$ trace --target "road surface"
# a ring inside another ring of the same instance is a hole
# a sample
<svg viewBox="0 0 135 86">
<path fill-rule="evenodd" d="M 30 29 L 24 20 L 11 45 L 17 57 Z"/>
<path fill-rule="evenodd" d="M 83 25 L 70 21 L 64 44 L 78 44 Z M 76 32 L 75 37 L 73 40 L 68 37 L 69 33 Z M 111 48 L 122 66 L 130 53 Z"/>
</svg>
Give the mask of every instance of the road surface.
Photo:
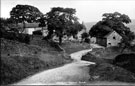
<svg viewBox="0 0 135 86">
<path fill-rule="evenodd" d="M 70 55 L 72 59 L 73 59 L 75 60 L 71 63 L 64 65 L 64 66 L 52 69 L 43 71 L 43 72 L 36 74 L 15 84 L 16 85 L 40 85 L 45 84 L 43 85 L 48 84 L 69 84 L 84 83 L 88 81 L 90 77 L 88 71 L 89 73 L 89 69 L 88 65 L 91 65 L 96 63 L 85 61 L 81 61 L 81 59 L 82 55 L 83 55 L 92 50 L 93 49 L 88 49 L 90 50 L 84 50 L 74 53 Z"/>
<path fill-rule="evenodd" d="M 93 50 L 91 49 L 88 50 L 84 50 L 74 53 L 70 55 L 72 59 L 73 59 L 75 60 L 71 63 L 64 65 L 64 66 L 52 69 L 46 70 L 40 73 L 38 73 L 25 79 L 20 81 L 20 82 L 13 84 L 14 85 L 125 85 L 129 86 L 133 84 L 128 83 L 112 82 L 89 82 L 90 75 L 89 74 L 89 67 L 87 66 L 96 64 L 94 62 L 82 61 L 81 59 L 82 55 L 86 54 L 88 52 Z"/>
</svg>

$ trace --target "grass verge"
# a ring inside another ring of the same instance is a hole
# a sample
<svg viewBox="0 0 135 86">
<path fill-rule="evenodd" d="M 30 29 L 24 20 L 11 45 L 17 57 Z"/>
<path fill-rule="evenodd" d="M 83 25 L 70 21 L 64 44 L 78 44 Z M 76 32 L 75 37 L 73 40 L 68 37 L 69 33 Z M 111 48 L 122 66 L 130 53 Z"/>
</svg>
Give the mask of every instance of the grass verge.
<svg viewBox="0 0 135 86">
<path fill-rule="evenodd" d="M 117 82 L 122 82 L 135 83 L 135 75 L 134 73 L 127 70 L 119 66 L 116 66 L 111 63 L 113 63 L 113 59 L 116 58 L 114 57 L 120 54 L 119 51 L 121 49 L 119 49 L 115 47 L 111 48 L 113 47 L 109 48 L 103 49 L 93 49 L 93 51 L 88 53 L 88 54 L 83 56 L 82 59 L 83 60 L 94 62 L 97 64 L 95 65 L 90 65 L 90 69 L 89 71 L 90 77 L 90 81 L 93 82 L 102 81 Z M 127 52 L 123 52 L 126 53 L 132 53 L 128 51 L 125 51 Z"/>
</svg>

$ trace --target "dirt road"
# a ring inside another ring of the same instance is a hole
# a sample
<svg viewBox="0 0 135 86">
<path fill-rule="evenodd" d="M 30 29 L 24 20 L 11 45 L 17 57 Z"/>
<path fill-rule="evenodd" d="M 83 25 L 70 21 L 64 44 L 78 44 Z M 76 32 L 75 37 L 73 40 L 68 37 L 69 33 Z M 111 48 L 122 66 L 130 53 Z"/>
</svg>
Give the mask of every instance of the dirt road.
<svg viewBox="0 0 135 86">
<path fill-rule="evenodd" d="M 129 86 L 133 84 L 128 83 L 114 82 L 89 82 L 89 77 L 90 79 L 89 73 L 89 69 L 88 65 L 93 65 L 96 63 L 86 61 L 82 61 L 81 59 L 82 55 L 83 55 L 92 50 L 93 49 L 88 49 L 90 50 L 84 50 L 71 54 L 71 58 L 75 60 L 71 63 L 65 65 L 61 67 L 56 68 L 47 70 L 40 73 L 38 73 L 19 82 L 13 85 L 125 85 Z"/>
<path fill-rule="evenodd" d="M 71 58 L 75 60 L 72 63 L 64 65 L 64 66 L 48 70 L 42 72 L 34 75 L 17 83 L 15 84 L 18 85 L 35 85 L 50 84 L 69 84 L 84 83 L 88 81 L 89 80 L 89 76 L 88 72 L 89 70 L 88 65 L 94 64 L 96 63 L 86 61 L 82 61 L 80 60 L 82 56 L 83 55 L 92 50 L 92 49 L 88 50 L 85 50 L 81 51 L 71 54 Z"/>
</svg>

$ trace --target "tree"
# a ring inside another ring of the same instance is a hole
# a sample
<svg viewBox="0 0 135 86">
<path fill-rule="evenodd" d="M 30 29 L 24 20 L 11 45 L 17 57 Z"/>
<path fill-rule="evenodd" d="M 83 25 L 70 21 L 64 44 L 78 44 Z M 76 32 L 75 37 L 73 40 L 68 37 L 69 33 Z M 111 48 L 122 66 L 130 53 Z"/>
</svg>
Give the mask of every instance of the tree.
<svg viewBox="0 0 135 86">
<path fill-rule="evenodd" d="M 43 31 L 43 27 L 47 26 L 46 22 L 47 24 L 46 19 L 44 15 L 42 15 L 39 20 L 39 27 L 42 27 L 42 31 Z"/>
<path fill-rule="evenodd" d="M 123 38 L 120 44 L 120 47 L 122 47 L 121 53 L 127 48 L 128 49 L 132 49 L 133 46 L 135 46 L 133 43 L 132 45 L 132 42 L 135 38 L 135 34 L 133 32 L 129 32 L 127 35 L 123 35 Z"/>
<path fill-rule="evenodd" d="M 81 34 L 82 40 L 83 40 L 87 42 L 86 40 L 90 39 L 88 38 L 89 36 L 89 34 L 85 32 Z"/>
<path fill-rule="evenodd" d="M 16 5 L 15 8 L 14 6 L 10 12 L 10 18 L 15 21 L 16 25 L 18 23 L 23 23 L 23 29 L 22 32 L 25 28 L 25 22 L 29 22 L 28 23 L 39 21 L 37 20 L 43 15 L 39 10 L 39 9 L 33 6 L 27 5 Z"/>
<path fill-rule="evenodd" d="M 14 27 L 18 28 L 20 27 L 17 27 L 17 26 L 13 24 L 13 20 L 12 20 L 9 18 L 0 18 L 1 23 L 0 30 L 1 35 L 7 31 L 19 32 L 17 31 L 19 30 L 14 29 Z"/>
<path fill-rule="evenodd" d="M 101 32 L 102 33 L 104 31 L 109 31 L 114 30 L 120 34 L 121 35 L 126 35 L 130 30 L 130 28 L 126 27 L 125 24 L 127 24 L 131 22 L 130 17 L 129 19 L 128 15 L 117 13 L 119 12 L 115 12 L 113 13 L 105 13 L 104 12 L 102 21 L 100 21 L 95 25 L 92 27 L 89 33 L 93 35 L 92 33 L 94 33 L 99 32 L 97 34 Z"/>
<path fill-rule="evenodd" d="M 90 36 L 93 37 L 101 37 L 108 33 L 109 32 L 113 30 L 109 27 L 110 26 L 105 25 L 103 21 L 99 21 L 97 24 L 93 25 L 89 32 Z"/>
<path fill-rule="evenodd" d="M 76 10 L 72 8 L 65 8 L 59 7 L 55 7 L 51 9 L 51 11 L 46 14 L 46 19 L 49 32 L 47 38 L 50 39 L 51 39 L 53 34 L 55 33 L 59 38 L 59 44 L 63 43 L 62 42 L 62 38 L 64 34 L 65 35 L 71 36 L 71 35 L 75 36 L 78 32 L 79 31 L 82 29 L 81 26 L 82 25 L 78 22 L 78 18 L 75 16 Z"/>
<path fill-rule="evenodd" d="M 125 50 L 125 47 L 129 46 L 131 41 L 135 38 L 133 32 L 130 31 L 130 28 L 125 25 L 126 24 L 130 23 L 131 21 L 131 20 L 128 16 L 128 15 L 123 14 L 116 12 L 113 13 L 105 13 L 104 12 L 102 21 L 100 21 L 95 25 L 93 26 L 89 32 L 90 35 L 93 36 L 101 36 L 113 30 L 120 34 L 122 37 L 122 44 L 123 42 L 125 46 L 124 47 Z"/>
<path fill-rule="evenodd" d="M 117 13 L 119 12 L 115 12 L 113 13 L 107 13 L 103 14 L 103 18 L 104 17 L 102 20 L 105 24 L 106 25 L 108 26 L 120 34 L 126 34 L 127 31 L 130 31 L 130 29 L 123 24 L 127 24 L 131 22 L 131 20 L 128 16 L 128 15 Z"/>
</svg>

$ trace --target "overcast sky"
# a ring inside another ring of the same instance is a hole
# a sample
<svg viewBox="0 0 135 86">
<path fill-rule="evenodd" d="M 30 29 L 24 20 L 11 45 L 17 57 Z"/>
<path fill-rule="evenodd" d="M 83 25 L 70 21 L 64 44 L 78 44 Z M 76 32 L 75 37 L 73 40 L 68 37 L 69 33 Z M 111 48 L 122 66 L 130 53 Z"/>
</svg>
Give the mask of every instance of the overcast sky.
<svg viewBox="0 0 135 86">
<path fill-rule="evenodd" d="M 115 12 L 115 11 L 119 12 L 123 14 L 127 14 L 131 19 L 135 19 L 135 0 L 1 0 L 1 17 L 6 17 L 4 18 L 10 17 L 9 14 L 9 13 L 12 9 L 14 7 L 18 4 L 23 4 L 32 5 L 38 8 L 41 12 L 45 14 L 45 13 L 50 11 L 50 8 L 55 7 L 66 7 L 75 8 L 77 12 L 76 11 L 76 15 L 81 21 L 88 22 L 93 22 L 98 21 L 102 19 L 102 14 L 105 13 Z"/>
</svg>

